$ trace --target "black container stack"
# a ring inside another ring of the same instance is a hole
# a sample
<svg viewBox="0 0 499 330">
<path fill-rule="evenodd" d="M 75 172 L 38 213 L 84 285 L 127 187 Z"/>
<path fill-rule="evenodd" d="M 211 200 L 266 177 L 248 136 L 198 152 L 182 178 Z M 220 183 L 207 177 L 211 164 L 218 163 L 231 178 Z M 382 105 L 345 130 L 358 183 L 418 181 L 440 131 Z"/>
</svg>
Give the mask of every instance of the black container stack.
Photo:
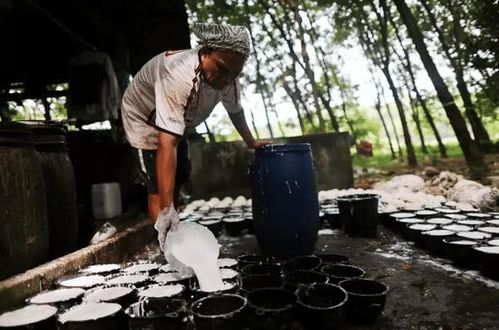
<svg viewBox="0 0 499 330">
<path fill-rule="evenodd" d="M 481 274 L 495 280 L 499 280 L 499 212 L 467 212 L 451 206 L 445 206 L 431 209 L 411 210 L 401 210 L 384 214 L 381 217 L 383 225 L 409 241 L 414 242 L 416 247 L 425 249 L 433 256 L 450 259 L 456 266 L 472 270 L 479 270 Z"/>
<path fill-rule="evenodd" d="M 60 278 L 53 289 L 26 300 L 27 306 L 40 306 L 46 310 L 47 318 L 36 320 L 31 324 L 29 319 L 19 320 L 19 325 L 47 329 L 151 329 L 328 329 L 341 328 L 350 324 L 374 324 L 382 313 L 388 289 L 384 284 L 366 279 L 368 274 L 360 268 L 350 264 L 349 257 L 337 254 L 311 255 L 285 260 L 278 260 L 270 256 L 255 254 L 249 254 L 231 258 L 222 258 L 217 261 L 225 284 L 224 289 L 218 292 L 204 292 L 200 290 L 195 276 L 183 276 L 175 271 L 169 264 L 162 264 L 150 261 L 140 261 L 121 265 L 115 264 L 92 265 L 75 274 Z M 0 316 L 0 328 L 2 328 L 2 320 L 13 315 L 7 313 Z M 13 312 L 22 315 L 26 310 L 18 309 Z M 359 293 L 363 298 L 359 301 Z"/>
</svg>

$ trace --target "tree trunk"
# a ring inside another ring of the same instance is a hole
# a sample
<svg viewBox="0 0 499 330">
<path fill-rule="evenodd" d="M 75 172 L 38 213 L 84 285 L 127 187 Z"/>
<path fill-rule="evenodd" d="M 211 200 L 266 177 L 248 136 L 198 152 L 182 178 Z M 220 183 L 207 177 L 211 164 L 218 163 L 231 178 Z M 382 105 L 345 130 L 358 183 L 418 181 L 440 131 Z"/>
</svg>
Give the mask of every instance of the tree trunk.
<svg viewBox="0 0 499 330">
<path fill-rule="evenodd" d="M 250 108 L 251 121 L 253 129 L 255 133 L 255 135 L 258 141 L 259 138 L 260 139 L 258 131 L 255 120 L 254 114 L 252 110 Z"/>
<path fill-rule="evenodd" d="M 397 90 L 390 74 L 388 66 L 383 66 L 382 71 L 386 78 L 393 96 L 398 111 L 401 124 L 403 131 L 404 141 L 406 146 L 407 152 L 407 160 L 409 166 L 417 166 L 417 161 L 415 153 L 407 123 L 403 106 L 398 94 Z M 388 63 L 385 64 L 388 65 Z"/>
<path fill-rule="evenodd" d="M 392 79 L 389 67 L 390 63 L 390 55 L 387 37 L 387 25 L 386 12 L 383 18 L 374 4 L 373 0 L 370 0 L 371 6 L 378 19 L 380 26 L 380 30 L 382 45 L 384 51 L 379 53 L 382 57 L 378 62 L 385 77 L 388 83 L 398 111 L 403 131 L 404 141 L 406 146 L 407 156 L 407 161 L 409 166 L 417 166 L 417 161 L 415 151 L 413 146 L 406 119 L 403 106 L 398 94 L 396 87 Z M 374 42 L 370 35 L 365 31 L 364 39 L 368 47 L 374 47 Z M 364 20 L 369 32 L 373 34 L 368 23 L 369 21 L 367 16 L 363 9 L 361 9 Z M 386 7 L 382 5 L 383 10 Z"/>
<path fill-rule="evenodd" d="M 416 102 L 414 100 L 411 94 L 412 90 L 407 80 L 399 65 L 398 71 L 400 78 L 403 82 L 408 94 L 409 103 L 411 110 L 411 116 L 416 126 L 416 127 L 420 141 L 421 146 L 421 150 L 423 154 L 428 154 L 428 150 L 426 144 L 423 131 L 420 120 Z M 401 57 L 395 52 L 401 62 L 400 64 L 404 67 L 404 64 Z"/>
<path fill-rule="evenodd" d="M 300 43 L 302 59 L 303 59 L 303 65 L 302 67 L 311 84 L 312 93 L 313 95 L 314 105 L 316 106 L 318 114 L 322 111 L 318 101 L 320 100 L 327 112 L 330 118 L 332 126 L 335 131 L 339 131 L 339 125 L 337 119 L 334 114 L 329 104 L 319 92 L 315 77 L 315 74 L 310 63 L 310 60 L 307 49 L 307 44 L 305 40 L 305 32 L 303 28 L 301 15 L 300 14 L 298 4 L 293 9 L 294 18 L 298 26 L 298 32 Z M 291 25 L 288 19 L 288 21 L 289 27 Z M 286 20 L 287 18 L 286 14 L 285 16 Z M 325 126 L 323 129 L 325 130 Z"/>
<path fill-rule="evenodd" d="M 301 130 L 303 136 L 305 133 L 305 129 L 302 117 L 301 116 L 299 109 L 299 104 L 292 90 L 289 86 L 284 79 L 283 79 L 282 83 L 283 87 L 290 98 L 293 104 L 297 114 L 297 116 Z"/>
<path fill-rule="evenodd" d="M 475 140 L 480 148 L 484 147 L 491 144 L 491 141 L 488 133 L 477 114 L 466 82 L 464 78 L 464 71 L 460 56 L 458 56 L 458 59 L 454 59 L 451 54 L 450 48 L 445 39 L 443 31 L 439 26 L 435 17 L 433 11 L 425 0 L 421 0 L 421 3 L 427 14 L 431 24 L 436 31 L 443 50 L 450 63 L 455 75 L 458 89 L 465 109 L 465 114 L 471 126 Z M 459 28 L 459 24 L 460 18 L 455 16 L 455 12 L 451 9 L 451 13 L 453 17 L 454 33 L 457 35 Z"/>
<path fill-rule="evenodd" d="M 381 111 L 381 98 L 380 93 L 378 88 L 376 88 L 377 94 L 377 99 L 375 103 L 375 108 L 379 116 L 386 135 L 388 140 L 389 145 L 392 157 L 392 159 L 396 159 L 397 158 L 392 142 L 386 123 Z"/>
<path fill-rule="evenodd" d="M 294 50 L 293 43 L 290 37 L 286 32 L 284 28 L 284 24 L 278 20 L 276 16 L 271 13 L 270 8 L 268 4 L 264 4 L 266 13 L 267 13 L 282 37 L 288 47 L 290 57 L 291 56 L 292 60 L 299 64 L 302 69 L 303 69 L 309 80 L 311 85 L 313 97 L 313 101 L 316 109 L 317 116 L 319 120 L 319 127 L 321 132 L 325 132 L 325 124 L 324 120 L 319 103 L 319 98 L 318 96 L 316 83 L 314 77 L 310 75 L 310 70 L 307 70 L 307 67 L 300 60 L 300 59 Z M 271 39 L 274 39 L 269 30 L 267 33 Z"/>
<path fill-rule="evenodd" d="M 305 101 L 302 96 L 300 89 L 298 85 L 298 79 L 296 71 L 295 63 L 293 61 L 292 68 L 292 75 L 294 87 L 294 93 L 305 112 L 305 115 L 313 130 L 317 129 L 316 123 L 315 125 L 314 120 L 312 113 L 309 111 L 307 103 Z"/>
<path fill-rule="evenodd" d="M 425 45 L 423 36 L 417 24 L 413 15 L 404 0 L 393 0 L 413 42 L 419 54 L 425 68 L 437 92 L 438 97 L 443 106 L 455 133 L 473 177 L 481 177 L 487 168 L 484 162 L 483 156 L 471 138 L 467 129 L 466 124 L 462 116 L 454 102 L 453 98 L 446 85 Z"/>
<path fill-rule="evenodd" d="M 2 122 L 7 122 L 11 121 L 9 110 L 9 107 L 7 102 L 0 99 L 0 118 Z M 1 93 L 0 95 L 1 97 Z"/>
<path fill-rule="evenodd" d="M 351 131 L 354 142 L 357 138 L 357 134 L 354 127 L 353 123 L 347 113 L 347 107 L 346 109 L 347 102 L 347 98 L 345 89 L 341 82 L 337 72 L 335 68 L 332 68 L 332 73 L 333 79 L 336 84 L 337 85 L 340 92 L 341 101 L 341 105 L 342 111 L 344 115 L 348 125 Z"/>
<path fill-rule="evenodd" d="M 328 72 L 328 66 L 325 60 L 327 55 L 326 54 L 321 47 L 317 45 L 318 36 L 313 26 L 308 32 L 311 42 L 314 47 L 317 62 L 318 62 L 322 70 L 324 76 L 324 80 L 326 87 L 326 91 L 327 99 L 324 99 L 323 102 L 325 106 L 328 111 L 332 124 L 333 129 L 337 132 L 341 131 L 340 130 L 339 123 L 330 104 L 332 98 L 331 93 L 332 88 L 330 76 Z M 344 99 L 343 88 L 339 83 L 334 71 L 334 67 L 331 66 L 332 75 L 335 82 L 340 90 L 342 97 L 344 103 Z M 345 117 L 348 123 L 352 133 L 353 139 L 356 140 L 356 134 L 350 121 L 348 117 Z M 307 17 L 310 22 L 313 22 L 309 11 L 305 10 Z M 345 114 L 346 115 L 345 105 L 343 104 L 342 107 Z"/>
<path fill-rule="evenodd" d="M 276 109 L 274 109 L 274 113 L 276 117 L 276 119 L 278 126 L 280 132 L 282 137 L 284 137 L 286 135 L 284 130 L 282 126 L 282 124 L 278 115 L 278 113 Z"/>
<path fill-rule="evenodd" d="M 379 97 L 379 102 L 381 105 L 381 99 L 382 97 L 385 105 L 385 107 L 386 111 L 390 120 L 391 127 L 393 131 L 397 145 L 398 152 L 399 158 L 402 158 L 402 153 L 401 146 L 398 134 L 393 117 L 390 110 L 388 103 L 384 97 L 384 89 L 379 80 L 375 75 L 374 72 L 371 67 L 369 67 L 369 71 L 373 80 L 373 82 L 375 86 L 377 94 Z M 382 113 L 380 107 L 380 117 Z M 387 130 L 387 134 L 388 136 L 388 132 Z"/>
<path fill-rule="evenodd" d="M 44 109 L 44 118 L 46 121 L 50 121 L 52 119 L 51 117 L 50 108 L 50 104 L 47 99 L 48 98 L 42 98 L 42 101 L 41 99 Z"/>
<path fill-rule="evenodd" d="M 409 75 L 413 89 L 416 95 L 416 99 L 421 106 L 426 119 L 428 122 L 437 141 L 438 146 L 440 155 L 443 158 L 448 158 L 446 148 L 441 139 L 440 134 L 435 124 L 432 116 L 428 108 L 424 99 L 420 93 L 417 86 L 415 78 L 409 53 L 405 47 L 402 41 L 398 27 L 394 21 L 391 15 L 389 17 L 391 24 L 394 28 L 397 39 L 402 50 L 404 54 L 405 62 L 399 57 Z"/>
<path fill-rule="evenodd" d="M 254 56 L 256 64 L 256 90 L 260 93 L 264 107 L 268 130 L 271 138 L 274 138 L 274 134 L 271 125 L 269 117 L 268 100 L 267 88 L 264 87 L 265 82 L 261 74 L 260 66 L 260 62 L 258 57 L 257 52 L 252 52 Z M 255 41 L 253 33 L 251 26 L 251 23 L 248 17 L 248 24 L 247 24 L 252 44 L 254 45 Z M 248 0 L 245 0 L 244 3 L 246 8 L 249 9 Z"/>
</svg>

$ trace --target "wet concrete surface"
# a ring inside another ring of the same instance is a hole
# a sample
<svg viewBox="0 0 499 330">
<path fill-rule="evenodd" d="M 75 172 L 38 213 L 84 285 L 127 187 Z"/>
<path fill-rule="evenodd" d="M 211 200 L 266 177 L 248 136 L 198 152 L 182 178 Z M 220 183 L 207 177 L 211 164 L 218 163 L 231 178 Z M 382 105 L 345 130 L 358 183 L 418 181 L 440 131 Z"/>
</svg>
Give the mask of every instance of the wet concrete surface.
<svg viewBox="0 0 499 330">
<path fill-rule="evenodd" d="M 345 236 L 341 230 L 321 229 L 314 253 L 335 253 L 349 256 L 352 263 L 364 269 L 367 273 L 367 277 L 387 284 L 390 288 L 384 312 L 377 324 L 371 327 L 357 327 L 347 326 L 346 329 L 440 329 L 444 330 L 459 329 L 499 329 L 499 283 L 482 276 L 477 272 L 454 267 L 449 260 L 431 257 L 426 250 L 417 248 L 388 230 L 381 228 L 378 239 L 353 238 Z M 260 252 L 255 235 L 247 235 L 239 237 L 219 236 L 221 247 L 221 257 L 236 257 L 243 254 Z M 133 259 L 151 259 L 165 261 L 158 248 L 154 241 L 135 255 Z"/>
</svg>

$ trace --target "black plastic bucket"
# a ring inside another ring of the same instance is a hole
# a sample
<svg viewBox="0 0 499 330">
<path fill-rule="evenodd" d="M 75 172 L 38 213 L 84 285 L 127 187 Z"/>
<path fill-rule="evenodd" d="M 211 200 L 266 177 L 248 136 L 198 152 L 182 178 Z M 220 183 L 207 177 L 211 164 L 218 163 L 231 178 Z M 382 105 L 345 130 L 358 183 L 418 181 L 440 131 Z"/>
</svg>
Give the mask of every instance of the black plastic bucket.
<svg viewBox="0 0 499 330">
<path fill-rule="evenodd" d="M 282 288 L 284 284 L 284 282 L 282 278 L 276 275 L 264 274 L 266 275 L 250 275 L 242 277 L 241 282 L 241 291 L 246 292 L 261 288 L 269 287 Z"/>
<path fill-rule="evenodd" d="M 337 284 L 342 281 L 348 279 L 354 279 L 361 278 L 365 276 L 365 271 L 357 266 L 340 264 L 333 265 L 327 265 L 321 268 L 321 272 L 326 275 L 329 279 L 329 283 Z"/>
<path fill-rule="evenodd" d="M 215 237 L 221 236 L 220 235 L 223 228 L 223 224 L 222 219 L 218 219 L 206 220 L 202 219 L 204 220 L 200 220 L 196 222 L 199 224 L 205 226 L 212 232 Z"/>
<path fill-rule="evenodd" d="M 238 263 L 236 259 L 230 258 L 219 258 L 217 262 L 219 268 L 228 268 L 237 269 L 238 267 Z"/>
<path fill-rule="evenodd" d="M 336 198 L 344 228 L 346 234 L 353 237 L 358 237 L 377 238 L 377 227 L 378 221 L 377 217 L 378 213 L 378 206 L 379 196 L 375 194 L 356 194 Z"/>
<path fill-rule="evenodd" d="M 26 300 L 27 304 L 46 305 L 51 305 L 57 307 L 60 312 L 72 307 L 80 303 L 85 292 L 85 290 L 81 288 L 62 288 L 58 289 L 47 291 L 42 292 Z"/>
<path fill-rule="evenodd" d="M 350 323 L 357 325 L 370 325 L 376 322 L 382 314 L 386 301 L 386 297 L 389 290 L 388 286 L 383 283 L 371 280 L 363 279 L 344 280 L 339 284 L 348 294 L 348 298 L 344 310 L 346 318 Z"/>
<path fill-rule="evenodd" d="M 482 274 L 490 278 L 495 280 L 499 280 L 499 246 L 493 246 L 489 245 L 487 246 L 474 246 L 473 249 L 476 252 L 478 267 Z"/>
<path fill-rule="evenodd" d="M 77 305 L 63 313 L 58 315 L 58 329 L 63 330 L 112 330 L 127 329 L 127 321 L 123 314 L 123 309 L 119 304 L 111 303 L 92 303 L 90 302 Z"/>
<path fill-rule="evenodd" d="M 80 273 L 85 274 L 93 274 L 105 276 L 118 273 L 121 269 L 121 265 L 117 264 L 94 264 L 96 265 L 91 265 L 80 270 Z"/>
<path fill-rule="evenodd" d="M 403 237 L 407 239 L 408 237 L 408 231 L 407 226 L 418 223 L 426 223 L 426 220 L 420 218 L 416 218 L 414 217 L 412 218 L 399 218 L 395 220 L 393 228 L 396 231 Z"/>
<path fill-rule="evenodd" d="M 189 300 L 192 301 L 196 301 L 202 298 L 207 297 L 211 295 L 230 294 L 233 294 L 238 292 L 239 288 L 237 282 L 225 281 L 223 283 L 223 288 L 217 291 L 202 291 L 197 285 L 192 287 L 189 293 Z"/>
<path fill-rule="evenodd" d="M 202 298 L 193 303 L 191 308 L 194 318 L 194 322 L 196 330 L 212 330 L 216 329 L 233 330 L 239 330 L 243 324 L 247 321 L 246 313 L 247 299 L 239 295 L 233 294 L 224 294 L 220 295 L 214 295 Z"/>
<path fill-rule="evenodd" d="M 56 280 L 56 284 L 60 287 L 67 288 L 79 288 L 88 289 L 105 284 L 106 279 L 104 276 L 91 274 L 75 274 L 73 275 L 69 275 L 60 277 Z"/>
<path fill-rule="evenodd" d="M 245 255 L 240 255 L 237 259 L 238 264 L 241 270 L 245 265 L 252 264 L 277 264 L 277 260 L 272 256 L 267 255 L 255 254 L 243 254 Z"/>
<path fill-rule="evenodd" d="M 255 160 L 250 170 L 251 176 L 253 217 L 254 229 L 260 247 L 263 253 L 276 256 L 280 258 L 289 258 L 312 253 L 316 242 L 320 223 L 319 218 L 319 204 L 315 178 L 313 159 L 310 144 L 288 144 L 284 145 L 269 145 L 258 148 L 255 153 Z"/>
<path fill-rule="evenodd" d="M 406 235 L 408 240 L 415 242 L 416 246 L 421 247 L 423 246 L 422 239 L 422 232 L 435 229 L 437 228 L 437 225 L 424 223 L 417 223 L 415 224 L 411 224 L 407 225 Z"/>
<path fill-rule="evenodd" d="M 179 330 L 188 329 L 188 310 L 186 300 L 176 299 L 154 300 L 146 299 L 131 305 L 124 311 L 128 319 L 128 325 L 130 330 L 141 330 L 145 329 L 152 330 Z"/>
<path fill-rule="evenodd" d="M 328 276 L 320 272 L 304 270 L 299 270 L 301 271 L 296 271 L 288 273 L 284 275 L 284 288 L 293 291 L 297 290 L 300 287 L 304 285 L 310 285 L 316 283 L 328 283 Z"/>
<path fill-rule="evenodd" d="M 350 264 L 350 259 L 348 256 L 337 254 L 319 254 L 321 255 L 317 255 L 321 260 L 323 265 L 324 264 Z"/>
<path fill-rule="evenodd" d="M 328 224 L 331 229 L 338 229 L 343 227 L 343 225 L 342 220 L 340 216 L 339 209 L 337 208 L 330 208 L 324 210 L 324 214 L 323 218 L 325 223 Z"/>
<path fill-rule="evenodd" d="M 281 267 L 279 265 L 275 264 L 250 264 L 243 267 L 242 266 L 241 273 L 244 275 L 255 275 L 262 274 L 260 275 L 268 274 L 273 275 L 280 276 L 281 271 Z"/>
<path fill-rule="evenodd" d="M 454 264 L 458 266 L 472 269 L 476 268 L 476 262 L 475 253 L 472 247 L 480 244 L 476 241 L 459 237 L 450 237 L 443 239 L 443 247 L 446 255 L 452 260 Z"/>
<path fill-rule="evenodd" d="M 162 265 L 161 264 L 149 261 L 138 261 L 136 262 L 131 262 L 124 265 L 121 270 L 122 273 L 134 274 L 135 273 L 142 273 L 151 276 L 158 274 L 159 270 L 159 269 Z"/>
<path fill-rule="evenodd" d="M 223 281 L 233 281 L 238 282 L 241 276 L 241 273 L 233 269 L 227 268 L 220 268 L 220 273 Z"/>
<path fill-rule="evenodd" d="M 57 307 L 46 305 L 29 305 L 12 311 L 6 312 L 0 315 L 0 329 L 21 330 L 52 330 L 56 329 L 56 319 Z"/>
<path fill-rule="evenodd" d="M 151 284 L 151 278 L 146 274 L 132 274 L 120 273 L 118 274 L 109 275 L 105 279 L 105 285 L 132 285 L 138 288 L 146 286 Z"/>
<path fill-rule="evenodd" d="M 312 330 L 329 329 L 338 329 L 341 327 L 342 315 L 342 309 L 348 297 L 346 291 L 337 285 L 329 284 L 314 284 L 310 286 L 304 286 L 296 291 L 298 297 L 299 309 L 299 315 L 303 328 Z"/>
<path fill-rule="evenodd" d="M 189 288 L 194 286 L 197 285 L 197 279 L 195 275 L 191 274 L 183 275 L 177 272 L 171 272 L 167 273 L 161 273 L 152 278 L 152 279 L 155 283 L 162 284 L 173 284 L 177 283 Z"/>
<path fill-rule="evenodd" d="M 132 286 L 122 285 L 124 286 L 100 286 L 86 291 L 83 298 L 83 302 L 98 302 L 115 303 L 119 304 L 124 308 L 137 301 L 136 289 Z"/>
<path fill-rule="evenodd" d="M 142 288 L 138 290 L 137 295 L 139 300 L 165 300 L 173 298 L 180 298 L 184 296 L 186 289 L 183 285 L 179 284 L 168 284 L 164 285 L 158 284 L 153 284 Z"/>
<path fill-rule="evenodd" d="M 294 312 L 298 300 L 296 294 L 287 290 L 279 288 L 262 288 L 248 292 L 247 297 L 249 309 L 251 314 L 250 319 L 250 328 L 253 329 L 271 330 L 288 329 L 292 329 L 295 322 Z"/>
<path fill-rule="evenodd" d="M 443 239 L 448 238 L 455 236 L 455 232 L 449 230 L 443 229 L 436 229 L 434 230 L 422 232 L 422 238 L 424 247 L 430 251 L 434 255 L 440 257 L 445 257 L 445 252 Z"/>
<path fill-rule="evenodd" d="M 248 223 L 247 222 L 244 217 L 224 217 L 222 221 L 224 225 L 226 232 L 229 236 L 239 236 L 246 232 Z"/>
<path fill-rule="evenodd" d="M 284 273 L 287 273 L 300 270 L 317 270 L 320 266 L 322 262 L 320 258 L 311 254 L 310 256 L 301 256 L 290 259 L 286 261 L 282 264 L 282 269 Z"/>
</svg>

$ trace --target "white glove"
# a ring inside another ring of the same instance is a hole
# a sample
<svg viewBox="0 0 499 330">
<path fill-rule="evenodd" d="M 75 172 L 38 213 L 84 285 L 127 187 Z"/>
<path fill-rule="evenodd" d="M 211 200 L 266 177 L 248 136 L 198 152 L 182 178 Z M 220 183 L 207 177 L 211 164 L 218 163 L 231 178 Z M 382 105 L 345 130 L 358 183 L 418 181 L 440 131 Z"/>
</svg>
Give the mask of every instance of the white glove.
<svg viewBox="0 0 499 330">
<path fill-rule="evenodd" d="M 155 230 L 158 232 L 158 240 L 161 251 L 164 251 L 164 246 L 167 233 L 170 228 L 175 229 L 179 222 L 179 218 L 177 213 L 173 205 L 165 208 L 159 212 L 158 216 L 154 225 Z"/>
</svg>

